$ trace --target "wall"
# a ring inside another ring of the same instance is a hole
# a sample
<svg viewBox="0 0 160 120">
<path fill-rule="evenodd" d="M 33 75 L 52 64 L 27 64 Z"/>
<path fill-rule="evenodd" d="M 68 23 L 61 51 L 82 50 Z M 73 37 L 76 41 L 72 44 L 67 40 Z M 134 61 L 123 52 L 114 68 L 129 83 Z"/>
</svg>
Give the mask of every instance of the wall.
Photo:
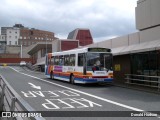
<svg viewBox="0 0 160 120">
<path fill-rule="evenodd" d="M 14 45 L 18 45 L 18 41 L 20 34 L 20 30 L 17 28 L 9 28 L 11 29 L 7 29 L 7 45 Z M 11 40 L 11 44 L 10 43 Z"/>
<path fill-rule="evenodd" d="M 21 58 L 23 59 L 19 58 L 1 58 L 0 61 L 0 63 L 20 63 L 20 61 L 22 61 L 31 62 L 32 64 L 32 59 L 30 58 Z"/>
<path fill-rule="evenodd" d="M 122 55 L 120 56 L 114 56 L 113 61 L 114 75 L 114 82 L 118 83 L 122 83 L 122 84 L 126 81 L 125 78 L 125 74 L 130 74 L 131 73 L 130 68 L 131 70 L 130 61 L 130 55 Z M 116 71 L 115 69 L 115 65 L 120 65 L 120 71 Z"/>
<path fill-rule="evenodd" d="M 136 28 L 140 30 L 155 26 L 160 25 L 160 15 L 159 13 L 160 9 L 159 5 L 160 7 L 160 0 L 140 0 L 136 3 L 138 3 L 136 9 Z"/>
</svg>

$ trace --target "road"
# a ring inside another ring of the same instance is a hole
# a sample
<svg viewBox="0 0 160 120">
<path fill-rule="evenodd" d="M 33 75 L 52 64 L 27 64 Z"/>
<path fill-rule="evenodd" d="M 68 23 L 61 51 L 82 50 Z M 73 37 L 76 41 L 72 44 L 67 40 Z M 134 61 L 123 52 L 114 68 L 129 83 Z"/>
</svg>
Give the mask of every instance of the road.
<svg viewBox="0 0 160 120">
<path fill-rule="evenodd" d="M 64 116 L 60 117 L 53 117 L 59 120 L 65 119 L 72 120 L 76 119 L 80 120 L 84 119 L 91 120 L 104 120 L 108 119 L 115 120 L 115 119 L 120 120 L 156 120 L 160 120 L 160 117 L 129 117 L 127 111 L 129 111 L 129 114 L 136 116 L 136 111 L 152 111 L 152 113 L 156 113 L 156 111 L 160 111 L 160 95 L 151 93 L 124 88 L 114 86 L 105 84 L 77 85 L 73 85 L 69 83 L 61 81 L 56 80 L 52 80 L 48 78 L 42 73 L 30 71 L 26 68 L 16 66 L 9 67 L 0 67 L 0 73 L 8 82 L 13 88 L 29 105 L 33 107 L 34 110 L 39 111 L 49 111 L 47 112 L 54 111 L 58 112 L 63 110 Z M 82 117 L 65 117 L 65 113 L 71 112 L 71 116 L 77 114 Z M 113 115 L 117 114 L 124 114 L 117 117 Z M 45 117 L 45 119 L 53 119 L 52 117 Z M 99 115 L 99 111 L 102 111 L 103 115 Z M 112 117 L 105 117 L 110 115 Z M 88 112 L 92 110 L 94 112 Z M 142 112 L 137 112 L 140 113 Z"/>
</svg>

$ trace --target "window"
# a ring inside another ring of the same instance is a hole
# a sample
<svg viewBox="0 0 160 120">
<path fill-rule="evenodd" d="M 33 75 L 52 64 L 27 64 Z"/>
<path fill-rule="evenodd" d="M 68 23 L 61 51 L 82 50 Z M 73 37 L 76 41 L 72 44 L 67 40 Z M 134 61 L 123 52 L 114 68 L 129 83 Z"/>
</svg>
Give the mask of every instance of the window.
<svg viewBox="0 0 160 120">
<path fill-rule="evenodd" d="M 16 39 L 19 37 L 15 36 L 15 40 Z"/>
<path fill-rule="evenodd" d="M 17 41 L 15 41 L 15 45 L 17 45 Z"/>
<path fill-rule="evenodd" d="M 69 66 L 69 55 L 65 55 L 64 58 L 64 64 L 65 66 Z"/>
<path fill-rule="evenodd" d="M 84 53 L 80 53 L 79 55 L 78 53 L 78 66 L 83 66 L 84 60 Z"/>
<path fill-rule="evenodd" d="M 75 66 L 75 54 L 71 54 L 73 55 L 70 55 L 70 63 L 69 61 L 70 65 L 71 66 Z"/>
<path fill-rule="evenodd" d="M 54 65 L 59 65 L 59 58 L 60 57 L 56 56 L 54 58 Z"/>
<path fill-rule="evenodd" d="M 61 56 L 59 56 L 59 65 L 63 66 L 64 64 L 64 58 L 61 54 Z"/>
<path fill-rule="evenodd" d="M 8 37 L 11 38 L 11 36 Z"/>
<path fill-rule="evenodd" d="M 9 45 L 11 45 L 11 41 L 9 41 Z"/>
<path fill-rule="evenodd" d="M 145 52 L 133 54 L 131 56 L 131 70 L 132 74 L 146 75 L 157 76 L 159 71 L 158 68 L 158 52 L 156 51 L 153 51 L 149 52 Z"/>
</svg>

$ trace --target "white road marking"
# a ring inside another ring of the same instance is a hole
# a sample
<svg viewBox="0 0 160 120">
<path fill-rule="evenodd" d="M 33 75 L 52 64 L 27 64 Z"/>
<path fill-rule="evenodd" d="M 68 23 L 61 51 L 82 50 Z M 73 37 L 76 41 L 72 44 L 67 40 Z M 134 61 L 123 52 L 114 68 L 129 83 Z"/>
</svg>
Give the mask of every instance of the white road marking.
<svg viewBox="0 0 160 120">
<path fill-rule="evenodd" d="M 74 91 L 82 94 L 85 95 L 98 99 L 112 104 L 125 108 L 135 111 L 143 112 L 146 110 L 144 110 L 130 106 L 116 102 L 111 100 L 107 99 L 94 95 L 93 95 L 89 93 L 88 93 L 78 90 L 68 87 L 55 83 L 42 79 L 34 76 L 30 75 L 20 72 L 17 70 L 11 67 L 10 68 L 19 73 L 33 78 L 46 82 L 60 87 Z"/>
<path fill-rule="evenodd" d="M 31 85 L 31 87 L 35 88 L 36 89 L 41 89 L 41 87 L 39 86 L 37 86 L 32 83 L 27 83 Z"/>
</svg>

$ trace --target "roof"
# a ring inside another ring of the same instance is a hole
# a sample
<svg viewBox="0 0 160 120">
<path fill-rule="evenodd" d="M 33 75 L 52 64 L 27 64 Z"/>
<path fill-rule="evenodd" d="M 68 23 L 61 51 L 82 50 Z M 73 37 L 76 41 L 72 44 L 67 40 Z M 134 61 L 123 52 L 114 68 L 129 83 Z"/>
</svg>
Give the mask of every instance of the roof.
<svg viewBox="0 0 160 120">
<path fill-rule="evenodd" d="M 113 48 L 112 51 L 113 55 L 121 55 L 125 54 L 134 53 L 143 52 L 156 50 L 160 49 L 160 40 L 153 40 L 155 41 L 146 42 L 138 44 L 131 45 L 129 46 L 125 46 L 117 48 Z"/>
<path fill-rule="evenodd" d="M 47 49 L 52 49 L 52 43 L 50 42 L 45 43 L 47 42 L 40 42 L 42 43 L 38 43 L 32 46 L 32 47 L 28 52 L 29 55 L 33 55 L 34 54 L 38 51 L 42 49 L 46 48 L 46 44 L 47 45 Z"/>
</svg>

